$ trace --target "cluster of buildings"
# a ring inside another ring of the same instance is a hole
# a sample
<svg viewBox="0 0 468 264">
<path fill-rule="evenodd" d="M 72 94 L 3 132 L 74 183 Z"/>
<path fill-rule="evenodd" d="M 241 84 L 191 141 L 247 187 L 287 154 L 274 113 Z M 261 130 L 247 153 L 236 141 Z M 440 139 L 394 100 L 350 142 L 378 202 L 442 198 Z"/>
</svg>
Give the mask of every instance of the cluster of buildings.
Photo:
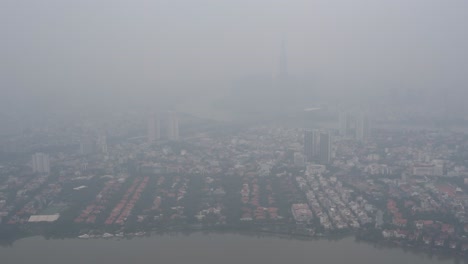
<svg viewBox="0 0 468 264">
<path fill-rule="evenodd" d="M 279 210 L 277 207 L 275 197 L 270 179 L 262 179 L 255 176 L 253 177 L 245 177 L 243 180 L 242 188 L 240 192 L 242 205 L 241 208 L 242 214 L 240 220 L 243 221 L 254 221 L 252 220 L 261 221 L 267 220 L 274 221 L 282 219 L 284 218 L 279 215 Z"/>
<path fill-rule="evenodd" d="M 148 119 L 147 138 L 149 142 L 154 142 L 158 140 L 164 139 L 173 140 L 179 140 L 179 124 L 178 115 L 175 111 L 171 111 L 164 114 L 165 115 L 157 114 L 152 114 Z"/>
<path fill-rule="evenodd" d="M 444 161 L 442 160 L 432 160 L 431 163 L 418 163 L 413 165 L 412 170 L 412 175 L 419 176 L 442 176 L 445 174 L 444 167 Z"/>
<path fill-rule="evenodd" d="M 307 235 L 313 234 L 310 230 L 329 233 L 368 229 L 377 230 L 383 239 L 439 247 L 463 249 L 468 243 L 468 215 L 465 209 L 468 205 L 468 137 L 463 133 L 443 131 L 422 131 L 375 129 L 370 137 L 370 123 L 367 115 L 342 113 L 338 130 L 306 130 L 273 126 L 255 126 L 236 130 L 221 127 L 195 132 L 188 137 L 179 137 L 179 121 L 176 112 L 168 112 L 163 119 L 155 115 L 148 120 L 146 137 L 129 133 L 116 135 L 110 132 L 111 142 L 107 140 L 108 134 L 91 141 L 83 140 L 94 134 L 83 128 L 84 136 L 74 134 L 74 145 L 55 151 L 32 152 L 32 161 L 27 164 L 3 164 L 0 168 L 0 224 L 7 225 L 71 220 L 69 224 L 84 227 L 125 228 L 129 226 L 164 227 L 175 225 L 202 225 L 213 226 L 234 225 L 286 231 L 306 227 Z"/>
<path fill-rule="evenodd" d="M 361 196 L 353 196 L 351 189 L 344 187 L 341 182 L 334 177 L 328 178 L 318 174 L 310 174 L 305 177 L 297 176 L 296 180 L 299 187 L 305 194 L 307 198 L 307 203 L 316 217 L 317 217 L 321 226 L 326 230 L 330 230 L 355 229 L 361 227 L 361 225 L 370 224 L 374 222 L 374 218 L 376 211 L 374 207 L 365 199 Z"/>
<path fill-rule="evenodd" d="M 338 129 L 320 129 L 304 130 L 303 153 L 305 162 L 327 165 L 331 163 L 334 156 L 334 145 L 336 141 L 340 141 L 353 139 L 355 143 L 360 142 L 366 142 L 370 139 L 371 131 L 371 122 L 369 116 L 362 112 L 357 113 L 345 112 L 339 112 L 339 125 Z M 296 164 L 301 164 L 301 156 L 297 155 L 296 160 Z"/>
<path fill-rule="evenodd" d="M 111 200 L 115 193 L 121 188 L 122 184 L 126 179 L 126 177 L 123 177 L 115 179 L 113 177 L 106 182 L 102 188 L 96 195 L 94 200 L 93 200 L 85 207 L 81 211 L 78 215 L 74 220 L 74 222 L 79 224 L 81 223 L 92 224 L 96 223 L 96 220 L 98 216 L 102 215 L 104 210 L 110 206 Z"/>
<path fill-rule="evenodd" d="M 87 135 L 80 139 L 79 146 L 79 153 L 82 155 L 91 155 L 97 153 L 103 154 L 104 155 L 108 153 L 107 133 L 100 132 L 97 136 L 93 136 Z"/>
<path fill-rule="evenodd" d="M 225 212 L 226 208 L 223 202 L 222 202 L 225 197 L 226 193 L 219 178 L 211 177 L 208 176 L 204 178 L 203 194 L 204 202 L 200 209 L 196 215 L 197 220 L 202 223 L 206 223 L 214 225 L 221 225 L 226 224 L 226 217 Z"/>
<path fill-rule="evenodd" d="M 147 186 L 149 179 L 148 175 L 142 179 L 140 178 L 135 178 L 131 186 L 127 190 L 118 204 L 114 208 L 111 212 L 107 219 L 106 218 L 105 224 L 108 225 L 114 224 L 123 225 L 129 216 L 136 203 L 140 198 L 143 191 Z"/>
<path fill-rule="evenodd" d="M 468 203 L 465 182 L 447 178 L 420 176 L 409 176 L 404 179 L 395 178 L 390 175 L 381 175 L 377 178 L 373 175 L 355 177 L 347 177 L 343 179 L 358 192 L 377 204 L 381 204 L 380 210 L 384 213 L 382 224 L 376 225 L 381 231 L 382 237 L 387 240 L 414 245 L 423 245 L 427 247 L 446 248 L 461 250 L 468 244 L 466 238 L 468 227 L 465 207 Z"/>
<path fill-rule="evenodd" d="M 59 181 L 49 184 L 45 186 L 49 179 L 48 175 L 44 174 L 32 174 L 28 173 L 25 177 L 19 177 L 9 176 L 3 183 L 0 188 L 0 223 L 7 223 L 11 224 L 22 223 L 27 223 L 32 215 L 40 215 L 43 210 L 56 207 L 60 207 L 60 202 L 55 199 L 61 191 L 63 182 Z M 55 215 L 57 212 L 53 212 Z"/>
<path fill-rule="evenodd" d="M 330 132 L 318 130 L 305 130 L 304 133 L 304 155 L 307 162 L 317 162 L 321 164 L 329 164 L 331 160 L 331 155 L 332 137 Z"/>
<path fill-rule="evenodd" d="M 365 141 L 370 138 L 371 128 L 371 122 L 369 116 L 365 113 L 361 111 L 357 112 L 340 111 L 339 114 L 339 135 L 346 138 L 354 138 L 359 141 Z"/>
<path fill-rule="evenodd" d="M 462 160 L 466 147 L 465 139 L 462 134 L 454 132 L 428 131 L 395 131 L 381 130 L 376 132 L 372 140 L 363 145 L 357 144 L 357 141 L 341 140 L 337 140 L 333 142 L 334 146 L 334 157 L 332 162 L 334 166 L 345 172 L 353 169 L 359 171 L 363 171 L 367 174 L 376 175 L 396 175 L 403 180 L 409 177 L 464 177 L 468 175 L 464 160 Z"/>
<path fill-rule="evenodd" d="M 295 221 L 298 222 L 304 222 L 309 223 L 313 218 L 313 214 L 308 205 L 304 203 L 299 203 L 301 204 L 294 204 L 291 206 L 291 210 Z"/>
</svg>

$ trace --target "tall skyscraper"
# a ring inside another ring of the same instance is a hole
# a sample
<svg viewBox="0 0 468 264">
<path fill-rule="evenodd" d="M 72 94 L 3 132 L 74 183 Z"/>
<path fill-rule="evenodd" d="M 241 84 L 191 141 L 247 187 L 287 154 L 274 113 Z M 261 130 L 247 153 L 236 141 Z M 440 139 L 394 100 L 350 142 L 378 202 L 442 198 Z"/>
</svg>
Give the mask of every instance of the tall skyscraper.
<svg viewBox="0 0 468 264">
<path fill-rule="evenodd" d="M 319 152 L 319 135 L 320 135 L 318 130 L 308 130 L 304 131 L 304 154 L 307 162 L 310 162 L 315 161 Z"/>
<path fill-rule="evenodd" d="M 32 157 L 32 168 L 34 173 L 45 174 L 49 174 L 50 172 L 50 162 L 49 157 L 47 154 L 41 153 L 35 153 Z"/>
<path fill-rule="evenodd" d="M 322 132 L 320 133 L 319 154 L 319 162 L 322 164 L 329 164 L 331 160 L 331 134 L 328 132 Z"/>
<path fill-rule="evenodd" d="M 167 138 L 170 140 L 178 140 L 179 138 L 179 125 L 177 113 L 173 111 L 169 112 L 168 111 L 167 122 Z"/>
<path fill-rule="evenodd" d="M 148 120 L 148 126 L 147 137 L 149 142 L 153 142 L 160 139 L 161 138 L 161 134 L 160 121 L 159 115 L 155 114 L 153 114 Z"/>
<path fill-rule="evenodd" d="M 356 139 L 360 141 L 367 141 L 370 136 L 370 122 L 369 118 L 366 114 L 362 113 L 360 113 L 356 118 L 356 125 L 355 127 L 356 131 L 355 136 L 356 134 Z"/>
</svg>

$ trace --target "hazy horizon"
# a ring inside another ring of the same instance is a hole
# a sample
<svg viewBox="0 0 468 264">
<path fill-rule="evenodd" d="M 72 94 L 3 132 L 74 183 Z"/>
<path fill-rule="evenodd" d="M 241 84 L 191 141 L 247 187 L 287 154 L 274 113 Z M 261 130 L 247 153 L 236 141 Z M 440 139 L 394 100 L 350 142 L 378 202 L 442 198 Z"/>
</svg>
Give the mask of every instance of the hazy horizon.
<svg viewBox="0 0 468 264">
<path fill-rule="evenodd" d="M 0 244 L 12 246 L 4 251 L 13 262 L 64 263 L 60 259 L 83 262 L 79 255 L 101 263 L 139 262 L 206 263 L 272 262 L 373 263 L 395 263 L 460 263 L 468 257 L 468 0 L 216 0 L 74 0 L 2 0 L 0 10 Z M 186 236 L 192 232 L 221 232 L 235 235 Z M 175 242 L 170 251 L 157 245 Z M 264 238 L 246 239 L 234 234 L 244 234 Z M 57 253 L 51 257 L 40 245 Z M 49 245 L 63 244 L 63 250 Z M 282 242 L 269 235 L 285 238 Z M 260 258 L 250 257 L 254 251 Z M 69 241 L 55 239 L 77 238 Z"/>
<path fill-rule="evenodd" d="M 429 91 L 437 99 L 442 94 L 448 94 L 454 103 L 463 105 L 459 98 L 465 95 L 468 65 L 468 17 L 464 14 L 468 7 L 467 1 L 403 0 L 381 1 L 268 1 L 264 0 L 238 1 L 90 1 L 45 1 L 4 1 L 0 13 L 0 31 L 4 39 L 0 45 L 2 110 L 6 115 L 8 110 L 34 112 L 49 108 L 66 112 L 89 108 L 112 107 L 116 108 L 172 102 L 176 103 L 227 96 L 236 88 L 235 83 L 247 76 L 269 76 L 274 79 L 278 74 L 281 41 L 286 43 L 289 74 L 303 81 L 304 90 L 311 91 L 311 98 L 316 93 L 334 97 L 386 95 L 389 90 Z"/>
</svg>

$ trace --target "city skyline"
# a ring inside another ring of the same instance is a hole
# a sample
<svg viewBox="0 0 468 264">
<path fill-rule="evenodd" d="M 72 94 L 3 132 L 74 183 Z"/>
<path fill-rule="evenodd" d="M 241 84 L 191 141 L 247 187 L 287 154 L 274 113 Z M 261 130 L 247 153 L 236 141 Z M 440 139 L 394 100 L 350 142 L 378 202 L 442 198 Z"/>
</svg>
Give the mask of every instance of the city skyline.
<svg viewBox="0 0 468 264">
<path fill-rule="evenodd" d="M 2 264 L 45 263 L 240 263 L 364 263 L 466 263 L 468 259 L 468 61 L 468 1 L 412 0 L 333 0 L 238 0 L 234 1 L 192 0 L 117 1 L 105 0 L 55 1 L 5 0 L 0 7 L 0 149 L 0 236 Z"/>
</svg>

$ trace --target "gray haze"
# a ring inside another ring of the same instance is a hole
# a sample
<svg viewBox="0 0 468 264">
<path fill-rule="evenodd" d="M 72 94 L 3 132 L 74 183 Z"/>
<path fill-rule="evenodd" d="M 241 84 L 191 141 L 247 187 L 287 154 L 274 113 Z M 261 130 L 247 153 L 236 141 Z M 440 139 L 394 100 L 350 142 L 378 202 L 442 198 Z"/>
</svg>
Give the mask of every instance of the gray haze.
<svg viewBox="0 0 468 264">
<path fill-rule="evenodd" d="M 314 93 L 333 95 L 385 96 L 390 89 L 408 89 L 431 92 L 436 97 L 445 92 L 454 100 L 466 94 L 468 66 L 468 2 L 464 0 L 388 0 L 382 1 L 360 0 L 282 0 L 238 0 L 234 1 L 204 0 L 130 1 L 106 0 L 55 1 L 49 0 L 2 0 L 0 6 L 0 69 L 1 109 L 4 114 L 11 110 L 26 112 L 35 112 L 45 109 L 72 111 L 87 108 L 147 104 L 160 101 L 181 102 L 188 99 L 219 98 L 232 92 L 233 84 L 248 76 L 274 76 L 278 75 L 281 40 L 286 42 L 289 73 L 304 81 L 301 89 L 311 91 L 307 96 L 313 97 Z"/>
</svg>

